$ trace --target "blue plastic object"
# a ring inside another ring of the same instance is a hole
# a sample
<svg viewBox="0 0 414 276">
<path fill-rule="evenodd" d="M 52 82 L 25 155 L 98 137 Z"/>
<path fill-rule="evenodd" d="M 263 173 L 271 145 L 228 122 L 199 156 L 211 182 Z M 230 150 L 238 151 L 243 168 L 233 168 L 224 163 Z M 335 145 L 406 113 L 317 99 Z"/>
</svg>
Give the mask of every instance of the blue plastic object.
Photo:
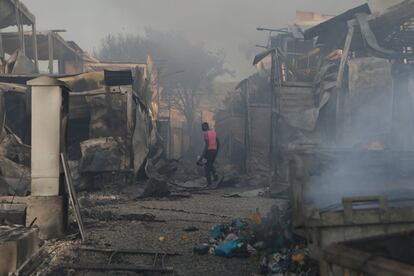
<svg viewBox="0 0 414 276">
<path fill-rule="evenodd" d="M 244 243 L 243 240 L 239 239 L 238 239 L 231 241 L 222 243 L 215 248 L 214 255 L 217 256 L 226 257 L 230 257 L 234 256 L 237 251 L 241 248 L 242 248 Z"/>
<path fill-rule="evenodd" d="M 231 225 L 234 228 L 238 229 L 238 230 L 244 227 L 245 226 L 245 222 L 244 224 L 241 219 L 237 218 L 239 219 L 236 219 L 232 220 Z"/>
<path fill-rule="evenodd" d="M 218 240 L 222 237 L 221 236 L 223 229 L 223 225 L 219 225 L 215 227 L 211 230 L 211 236 L 214 238 L 212 239 Z"/>
</svg>

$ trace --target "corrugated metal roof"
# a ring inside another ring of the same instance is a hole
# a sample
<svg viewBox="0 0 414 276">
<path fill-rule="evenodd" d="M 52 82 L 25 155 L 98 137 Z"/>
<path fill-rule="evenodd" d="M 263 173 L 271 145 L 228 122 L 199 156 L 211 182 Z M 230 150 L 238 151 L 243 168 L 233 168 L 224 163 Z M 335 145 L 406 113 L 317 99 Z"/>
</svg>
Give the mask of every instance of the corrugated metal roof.
<svg viewBox="0 0 414 276">
<path fill-rule="evenodd" d="M 368 4 L 364 4 L 362 5 L 357 7 L 349 10 L 318 25 L 309 29 L 304 32 L 304 36 L 305 40 L 309 40 L 314 38 L 325 32 L 330 31 L 335 28 L 337 24 L 346 24 L 348 20 L 350 20 L 354 18 L 355 14 L 360 13 L 364 13 L 371 14 L 370 8 L 369 8 Z"/>
</svg>

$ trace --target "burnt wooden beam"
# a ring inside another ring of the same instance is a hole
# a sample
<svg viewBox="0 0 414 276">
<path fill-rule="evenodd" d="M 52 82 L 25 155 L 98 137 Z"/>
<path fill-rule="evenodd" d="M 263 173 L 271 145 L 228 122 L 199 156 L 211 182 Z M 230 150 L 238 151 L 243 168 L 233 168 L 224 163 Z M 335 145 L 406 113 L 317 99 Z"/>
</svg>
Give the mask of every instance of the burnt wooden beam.
<svg viewBox="0 0 414 276">
<path fill-rule="evenodd" d="M 336 135 L 337 145 L 341 138 L 343 133 L 344 115 L 344 102 L 345 98 L 343 88 L 342 90 L 345 70 L 349 57 L 352 42 L 354 35 L 355 29 L 354 25 L 354 21 L 350 21 L 348 24 L 348 33 L 345 42 L 340 63 L 336 84 L 337 97 L 336 108 Z"/>
<path fill-rule="evenodd" d="M 80 249 L 78 250 L 89 251 L 98 252 L 109 253 L 113 253 L 115 252 L 123 254 L 129 254 L 146 255 L 150 255 L 161 254 L 169 256 L 178 256 L 182 254 L 175 252 L 165 252 L 152 250 L 132 249 L 126 249 L 106 248 L 99 248 L 93 247 L 83 246 L 78 248 Z"/>
<path fill-rule="evenodd" d="M 167 267 L 161 268 L 149 266 L 135 266 L 131 265 L 109 264 L 80 264 L 78 265 L 72 264 L 70 265 L 65 265 L 64 267 L 68 269 L 80 270 L 99 271 L 123 271 L 142 272 L 146 272 L 169 273 L 173 273 L 174 271 L 172 267 Z"/>
</svg>

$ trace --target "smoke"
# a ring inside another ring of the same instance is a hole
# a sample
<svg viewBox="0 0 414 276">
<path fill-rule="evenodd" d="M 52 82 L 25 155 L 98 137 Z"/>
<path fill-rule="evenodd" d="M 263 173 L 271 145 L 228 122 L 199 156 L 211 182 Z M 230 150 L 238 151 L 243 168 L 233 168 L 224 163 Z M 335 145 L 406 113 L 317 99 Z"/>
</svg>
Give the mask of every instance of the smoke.
<svg viewBox="0 0 414 276">
<path fill-rule="evenodd" d="M 392 75 L 391 64 L 388 60 L 370 57 L 353 59 L 349 63 L 349 95 L 347 120 L 345 124 L 341 147 L 334 150 L 322 150 L 317 154 L 309 174 L 310 178 L 305 193 L 310 201 L 317 207 L 322 209 L 339 208 L 344 197 L 378 196 L 385 196 L 394 204 L 405 202 L 414 203 L 414 189 L 412 182 L 414 175 L 414 164 L 413 143 L 405 143 L 399 138 L 401 134 L 406 137 L 413 137 L 414 132 L 409 123 L 404 125 L 412 116 L 412 104 L 410 92 L 407 86 L 402 85 L 401 95 L 406 95 L 406 99 L 402 101 L 395 101 L 398 97 L 393 96 L 399 91 L 394 89 Z"/>
<path fill-rule="evenodd" d="M 154 59 L 160 73 L 160 82 L 167 87 L 176 88 L 179 86 L 186 89 L 197 90 L 211 91 L 213 81 L 218 77 L 227 74 L 232 74 L 232 72 L 223 66 L 225 57 L 224 53 L 212 53 L 206 49 L 202 43 L 194 44 L 187 40 L 185 36 L 178 33 L 165 33 L 146 27 L 144 35 L 109 35 L 103 40 L 95 54 L 101 61 L 120 62 L 144 62 L 149 54 Z"/>
<path fill-rule="evenodd" d="M 400 204 L 407 200 L 414 201 L 414 191 L 411 180 L 414 176 L 412 168 L 414 164 L 414 157 L 411 152 L 397 153 L 390 151 L 372 151 L 361 149 L 356 149 L 346 152 L 342 151 L 332 152 L 328 154 L 319 154 L 315 163 L 316 165 L 310 171 L 311 177 L 305 193 L 309 201 L 316 207 L 323 210 L 329 210 L 341 208 L 342 199 L 348 197 L 356 197 L 367 196 L 371 197 L 384 196 L 393 204 Z"/>
<path fill-rule="evenodd" d="M 67 29 L 67 33 L 63 34 L 67 39 L 75 41 L 86 50 L 91 51 L 96 48 L 102 38 L 111 33 L 116 34 L 120 32 L 127 34 L 143 33 L 145 25 L 164 32 L 179 32 L 183 34 L 195 43 L 203 41 L 210 50 L 215 51 L 223 49 L 226 53 L 226 66 L 237 71 L 236 79 L 244 78 L 253 72 L 252 59 L 255 53 L 253 48 L 255 44 L 265 43 L 267 39 L 267 33 L 256 32 L 256 27 L 281 27 L 293 22 L 296 10 L 314 11 L 326 14 L 337 14 L 364 2 L 363 0 L 336 1 L 328 0 L 295 0 L 289 1 L 267 0 L 152 0 L 90 0 L 86 1 L 78 0 L 65 1 L 61 0 L 22 0 L 36 16 L 39 30 L 54 29 Z M 247 59 L 245 55 L 246 51 L 240 51 L 239 45 L 251 45 Z M 257 53 L 262 49 L 256 49 Z"/>
</svg>

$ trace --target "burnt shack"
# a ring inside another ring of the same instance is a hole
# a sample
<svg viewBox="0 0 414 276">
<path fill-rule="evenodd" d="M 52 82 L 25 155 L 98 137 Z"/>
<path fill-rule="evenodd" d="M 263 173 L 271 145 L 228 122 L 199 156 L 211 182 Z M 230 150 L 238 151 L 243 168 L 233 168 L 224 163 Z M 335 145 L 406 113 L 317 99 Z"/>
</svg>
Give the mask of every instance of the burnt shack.
<svg viewBox="0 0 414 276">
<path fill-rule="evenodd" d="M 409 0 L 397 4 L 369 3 L 355 8 L 304 31 L 303 40 L 314 44 L 305 54 L 311 66 L 304 76 L 299 69 L 298 73 L 290 61 L 285 59 L 283 48 L 276 46 L 274 67 L 277 74 L 274 83 L 276 113 L 275 118 L 275 154 L 282 157 L 274 163 L 275 177 L 288 180 L 291 190 L 294 224 L 297 231 L 308 238 L 312 254 L 321 260 L 321 273 L 328 276 L 332 271 L 332 264 L 344 264 L 338 259 L 329 261 L 330 265 L 325 262 L 323 250 L 332 243 L 411 230 L 414 225 L 412 216 L 413 202 L 408 199 L 413 192 L 409 179 L 413 177 L 412 162 L 412 108 L 411 103 L 412 55 L 413 37 L 411 32 L 413 3 Z M 293 96 L 299 89 L 305 94 L 300 97 L 302 103 L 308 99 L 308 106 L 303 105 L 291 114 L 288 109 L 292 107 Z M 300 134 L 300 139 L 292 145 L 290 133 Z M 370 268 L 355 268 L 354 264 L 348 269 L 359 272 L 367 272 Z M 291 81 L 297 82 L 293 94 Z M 383 9 L 378 10 L 376 4 L 381 4 Z M 396 266 L 394 272 L 401 267 Z"/>
</svg>

